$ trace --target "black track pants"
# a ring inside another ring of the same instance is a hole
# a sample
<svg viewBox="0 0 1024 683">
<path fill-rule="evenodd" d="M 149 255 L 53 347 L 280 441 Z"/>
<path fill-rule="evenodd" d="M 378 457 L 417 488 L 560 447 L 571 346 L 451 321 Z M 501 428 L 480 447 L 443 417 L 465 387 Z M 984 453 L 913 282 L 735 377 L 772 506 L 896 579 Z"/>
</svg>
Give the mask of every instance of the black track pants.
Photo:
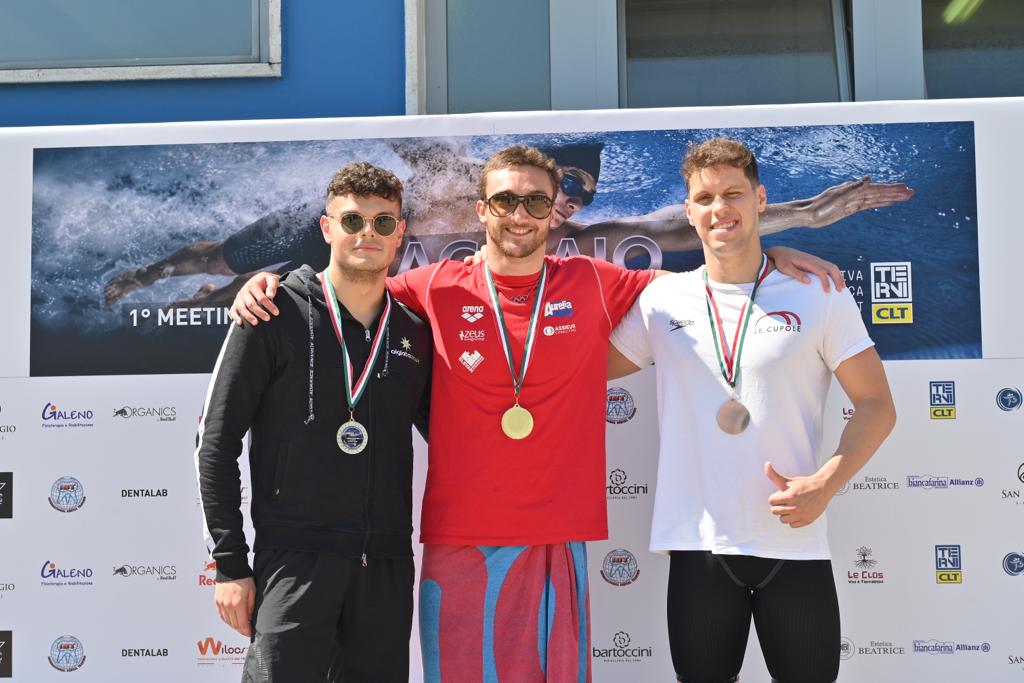
<svg viewBox="0 0 1024 683">
<path fill-rule="evenodd" d="M 256 553 L 254 568 L 257 594 L 254 616 L 254 636 L 246 658 L 242 683 L 408 683 L 409 645 L 413 608 L 414 565 L 412 558 L 370 560 L 366 568 L 357 560 L 295 551 L 265 550 Z"/>
</svg>

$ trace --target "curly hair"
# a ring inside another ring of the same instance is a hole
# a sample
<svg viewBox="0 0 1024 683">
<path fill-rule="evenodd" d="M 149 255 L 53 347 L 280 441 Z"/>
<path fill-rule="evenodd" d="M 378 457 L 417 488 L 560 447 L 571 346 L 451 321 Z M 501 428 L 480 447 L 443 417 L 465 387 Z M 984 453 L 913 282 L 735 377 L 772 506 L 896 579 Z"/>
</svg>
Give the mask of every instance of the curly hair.
<svg viewBox="0 0 1024 683">
<path fill-rule="evenodd" d="M 379 197 L 389 200 L 396 200 L 401 210 L 403 186 L 401 182 L 392 172 L 362 161 L 351 163 L 343 167 L 334 175 L 327 188 L 326 198 L 328 202 L 335 197 L 347 195 L 353 195 L 359 197 Z"/>
<path fill-rule="evenodd" d="M 498 151 L 488 160 L 480 176 L 479 189 L 480 199 L 486 200 L 486 182 L 489 174 L 494 171 L 520 166 L 530 166 L 540 169 L 548 174 L 552 182 L 553 191 L 556 193 L 561 181 L 561 172 L 556 162 L 537 148 L 523 145 L 514 145 Z"/>
<path fill-rule="evenodd" d="M 756 159 L 752 151 L 738 140 L 725 137 L 714 137 L 698 144 L 691 143 L 688 147 L 681 168 L 681 173 L 689 191 L 689 181 L 693 174 L 714 166 L 728 166 L 741 169 L 754 187 L 760 184 Z"/>
</svg>

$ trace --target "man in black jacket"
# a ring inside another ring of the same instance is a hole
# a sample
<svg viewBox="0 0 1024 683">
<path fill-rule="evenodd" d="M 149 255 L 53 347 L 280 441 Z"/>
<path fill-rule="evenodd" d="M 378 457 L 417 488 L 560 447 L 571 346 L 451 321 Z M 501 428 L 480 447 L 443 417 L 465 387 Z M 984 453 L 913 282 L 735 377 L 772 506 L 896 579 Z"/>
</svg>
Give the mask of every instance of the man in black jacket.
<svg viewBox="0 0 1024 683">
<path fill-rule="evenodd" d="M 230 329 L 215 366 L 198 435 L 196 462 L 207 532 L 217 569 L 216 603 L 222 620 L 251 639 L 243 681 L 407 681 L 414 573 L 411 542 L 412 476 L 412 424 L 425 425 L 432 349 L 429 327 L 387 295 L 384 279 L 402 238 L 401 183 L 393 174 L 362 162 L 342 168 L 330 182 L 321 229 L 331 251 L 330 264 L 322 274 L 304 266 L 282 280 L 281 314 L 268 325 Z M 252 432 L 249 451 L 255 560 L 251 569 L 242 524 L 238 460 L 245 431 Z"/>
</svg>

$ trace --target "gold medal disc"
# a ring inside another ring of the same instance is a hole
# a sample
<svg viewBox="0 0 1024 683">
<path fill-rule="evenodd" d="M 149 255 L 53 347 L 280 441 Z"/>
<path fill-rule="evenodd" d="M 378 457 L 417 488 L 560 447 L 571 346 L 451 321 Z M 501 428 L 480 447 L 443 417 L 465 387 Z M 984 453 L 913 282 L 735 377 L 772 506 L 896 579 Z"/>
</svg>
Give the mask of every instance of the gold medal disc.
<svg viewBox="0 0 1024 683">
<path fill-rule="evenodd" d="M 501 427 L 505 435 L 512 439 L 520 440 L 526 437 L 532 432 L 534 425 L 534 421 L 530 412 L 517 404 L 505 411 L 501 419 Z"/>
<path fill-rule="evenodd" d="M 717 412 L 716 417 L 717 423 L 721 430 L 728 434 L 733 435 L 739 434 L 745 430 L 749 424 L 750 420 L 750 413 L 739 401 L 733 398 L 723 403 Z"/>
</svg>

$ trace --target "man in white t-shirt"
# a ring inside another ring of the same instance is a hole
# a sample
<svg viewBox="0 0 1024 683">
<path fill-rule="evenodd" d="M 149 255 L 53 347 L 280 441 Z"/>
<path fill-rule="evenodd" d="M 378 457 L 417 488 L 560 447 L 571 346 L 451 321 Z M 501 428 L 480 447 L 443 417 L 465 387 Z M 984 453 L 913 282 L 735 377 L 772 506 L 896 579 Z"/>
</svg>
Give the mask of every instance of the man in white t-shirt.
<svg viewBox="0 0 1024 683">
<path fill-rule="evenodd" d="M 718 137 L 689 149 L 682 168 L 689 195 L 685 209 L 703 244 L 707 268 L 661 277 L 648 286 L 612 335 L 609 363 L 610 379 L 656 364 L 661 440 L 651 550 L 672 553 L 667 603 L 670 643 L 677 679 L 689 683 L 715 683 L 738 680 L 752 617 L 772 680 L 821 683 L 837 679 L 839 662 L 839 612 L 823 513 L 830 499 L 873 454 L 894 426 L 895 413 L 884 370 L 849 291 L 837 292 L 804 285 L 774 270 L 761 248 L 758 219 L 767 202 L 753 153 L 738 141 Z M 833 373 L 856 409 L 834 454 L 819 466 L 823 406 Z"/>
</svg>

